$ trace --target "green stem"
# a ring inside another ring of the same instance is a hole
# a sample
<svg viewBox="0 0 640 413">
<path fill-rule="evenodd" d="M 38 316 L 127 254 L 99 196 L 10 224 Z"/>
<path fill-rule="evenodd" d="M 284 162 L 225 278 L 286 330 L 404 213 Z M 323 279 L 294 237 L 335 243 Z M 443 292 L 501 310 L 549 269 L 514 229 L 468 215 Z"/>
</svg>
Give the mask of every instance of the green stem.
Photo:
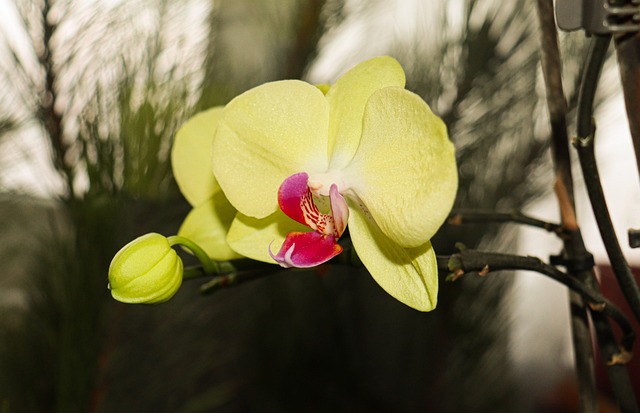
<svg viewBox="0 0 640 413">
<path fill-rule="evenodd" d="M 184 237 L 175 235 L 167 238 L 168 241 L 171 246 L 179 245 L 187 249 L 193 253 L 202 265 L 205 275 L 220 274 L 220 266 L 215 262 L 210 259 L 210 258 L 202 248 L 192 241 Z M 192 278 L 193 274 L 189 273 L 188 276 Z M 187 278 L 187 274 L 185 271 L 185 278 Z"/>
<path fill-rule="evenodd" d="M 212 273 L 206 272 L 203 266 L 195 266 L 185 267 L 183 273 L 183 279 L 186 280 L 196 279 L 213 275 L 226 275 L 234 273 L 238 271 L 238 268 L 232 263 L 228 261 L 213 261 L 214 265 L 217 266 L 217 272 Z"/>
<path fill-rule="evenodd" d="M 183 275 L 183 280 L 189 280 L 207 276 L 209 274 L 206 274 L 202 266 L 196 266 L 192 267 L 188 267 L 184 268 Z"/>
</svg>

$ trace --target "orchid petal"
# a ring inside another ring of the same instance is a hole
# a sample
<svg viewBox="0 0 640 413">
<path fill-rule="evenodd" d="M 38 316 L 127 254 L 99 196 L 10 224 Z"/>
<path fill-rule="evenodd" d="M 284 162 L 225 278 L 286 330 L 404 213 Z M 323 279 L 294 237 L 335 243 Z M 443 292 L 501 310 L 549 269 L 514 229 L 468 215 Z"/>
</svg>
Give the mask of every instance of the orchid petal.
<svg viewBox="0 0 640 413">
<path fill-rule="evenodd" d="M 338 244 L 333 236 L 324 235 L 315 231 L 313 232 L 293 232 L 288 234 L 279 252 L 275 255 L 269 251 L 270 256 L 283 267 L 288 268 L 294 267 L 299 268 L 307 268 L 319 265 L 326 262 L 337 255 L 342 251 L 342 247 Z"/>
<path fill-rule="evenodd" d="M 197 244 L 206 252 L 208 256 L 216 260 L 229 260 L 242 257 L 237 253 L 227 244 L 226 239 L 227 233 L 235 216 L 237 211 L 231 205 L 225 197 L 223 193 L 219 191 L 211 198 L 192 209 L 183 222 L 179 230 L 178 235 L 189 239 Z"/>
<path fill-rule="evenodd" d="M 232 223 L 227 236 L 227 241 L 233 250 L 242 255 L 249 258 L 260 261 L 275 264 L 269 253 L 268 245 L 273 244 L 274 248 L 278 248 L 284 241 L 288 233 L 308 231 L 308 227 L 296 222 L 288 217 L 282 211 L 278 211 L 273 214 L 263 219 L 257 219 L 238 213 Z"/>
<path fill-rule="evenodd" d="M 212 162 L 214 173 L 231 204 L 244 214 L 257 218 L 263 218 L 278 210 L 277 192 L 281 183 L 292 174 L 301 171 L 312 173 L 326 170 L 328 165 L 326 149 L 329 112 L 327 100 L 318 88 L 300 81 L 288 80 L 264 84 L 248 91 L 232 100 L 225 108 L 213 142 Z"/>
<path fill-rule="evenodd" d="M 330 157 L 330 169 L 342 169 L 353 157 L 360 141 L 362 126 L 362 119 L 366 104 L 372 93 L 379 89 L 390 86 L 405 87 L 405 75 L 403 69 L 396 60 L 390 57 L 377 57 L 361 63 L 352 68 L 341 77 L 337 81 L 329 90 L 326 95 L 330 105 L 330 116 L 328 153 Z"/>
<path fill-rule="evenodd" d="M 211 166 L 210 151 L 211 145 L 223 107 L 216 107 L 197 114 L 184 123 L 175 136 L 171 154 L 172 168 L 175 179 L 183 195 L 192 206 L 196 206 L 210 198 L 213 193 L 220 191 L 220 187 L 215 179 Z"/>
<path fill-rule="evenodd" d="M 390 295 L 407 305 L 419 311 L 431 311 L 436 307 L 438 288 L 438 272 L 435 254 L 429 241 L 415 248 L 403 248 L 394 242 L 382 232 L 367 212 L 350 202 L 351 212 L 349 220 L 350 235 L 354 247 L 359 257 L 375 281 Z"/>
<path fill-rule="evenodd" d="M 427 104 L 418 96 L 401 88 L 391 87 L 376 91 L 370 98 L 365 111 L 362 140 L 353 161 L 344 171 L 345 181 L 366 206 L 384 234 L 402 247 L 419 247 L 432 237 L 443 223 L 452 208 L 457 188 L 457 173 L 453 143 L 449 141 L 444 123 L 432 113 Z"/>
</svg>

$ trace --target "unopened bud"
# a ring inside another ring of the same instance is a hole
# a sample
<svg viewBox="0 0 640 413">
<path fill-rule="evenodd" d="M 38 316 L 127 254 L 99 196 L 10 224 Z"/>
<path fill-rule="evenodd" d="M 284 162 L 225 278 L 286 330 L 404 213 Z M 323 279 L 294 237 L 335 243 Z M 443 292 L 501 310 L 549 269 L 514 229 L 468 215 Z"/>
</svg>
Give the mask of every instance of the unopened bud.
<svg viewBox="0 0 640 413">
<path fill-rule="evenodd" d="M 160 303 L 168 300 L 177 292 L 181 285 L 183 277 L 183 264 L 176 252 L 171 246 L 167 238 L 157 233 L 149 233 L 130 242 L 117 253 L 112 260 L 109 270 L 109 288 L 114 299 L 126 303 Z"/>
</svg>

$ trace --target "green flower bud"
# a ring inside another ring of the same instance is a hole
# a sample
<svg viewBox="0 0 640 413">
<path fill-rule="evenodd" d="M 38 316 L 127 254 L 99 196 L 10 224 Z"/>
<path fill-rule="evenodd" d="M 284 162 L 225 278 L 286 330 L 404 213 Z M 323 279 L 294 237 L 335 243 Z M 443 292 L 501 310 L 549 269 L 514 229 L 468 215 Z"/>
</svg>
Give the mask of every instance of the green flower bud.
<svg viewBox="0 0 640 413">
<path fill-rule="evenodd" d="M 112 260 L 109 270 L 109 288 L 114 299 L 126 303 L 159 303 L 167 301 L 177 292 L 181 285 L 183 277 L 183 264 L 176 252 L 171 246 L 167 238 L 157 233 L 149 233 L 130 242 L 117 253 Z"/>
</svg>

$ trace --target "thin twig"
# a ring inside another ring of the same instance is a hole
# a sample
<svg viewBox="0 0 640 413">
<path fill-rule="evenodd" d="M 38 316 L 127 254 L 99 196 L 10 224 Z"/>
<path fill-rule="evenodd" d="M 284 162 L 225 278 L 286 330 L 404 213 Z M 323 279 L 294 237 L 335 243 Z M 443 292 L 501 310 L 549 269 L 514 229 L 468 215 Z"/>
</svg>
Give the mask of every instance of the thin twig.
<svg viewBox="0 0 640 413">
<path fill-rule="evenodd" d="M 200 293 L 204 295 L 210 294 L 220 289 L 237 285 L 250 281 L 259 279 L 278 272 L 273 267 L 268 269 L 256 270 L 249 270 L 229 273 L 215 276 L 200 287 Z"/>
<path fill-rule="evenodd" d="M 531 217 L 518 211 L 504 212 L 486 211 L 462 209 L 454 209 L 447 219 L 447 223 L 451 225 L 460 225 L 470 223 L 484 223 L 488 222 L 503 223 L 514 223 L 526 225 L 543 229 L 561 236 L 563 229 L 561 225 L 548 222 Z"/>
<path fill-rule="evenodd" d="M 221 261 L 216 263 L 219 273 L 215 274 L 208 274 L 204 269 L 202 265 L 189 266 L 184 269 L 183 276 L 184 281 L 206 278 L 208 279 L 205 283 L 200 286 L 200 294 L 207 295 L 224 288 L 235 286 L 273 274 L 277 272 L 279 268 L 275 265 L 247 259 L 232 261 Z"/>
<path fill-rule="evenodd" d="M 186 267 L 183 272 L 183 278 L 185 281 L 205 278 L 209 278 L 200 288 L 201 294 L 210 294 L 221 289 L 235 286 L 275 274 L 284 269 L 273 263 L 274 264 L 257 261 L 250 259 L 240 259 L 231 261 L 220 261 L 216 262 L 219 272 L 215 274 L 207 274 L 201 265 L 197 265 Z M 315 271 L 319 273 L 323 273 L 329 268 L 335 266 L 347 266 L 355 268 L 363 268 L 362 264 L 354 253 L 348 235 L 341 238 L 341 244 L 343 247 L 343 253 L 324 264 L 310 269 L 299 269 L 293 268 L 288 271 Z"/>
<path fill-rule="evenodd" d="M 450 272 L 449 280 L 454 281 L 467 273 L 476 272 L 483 277 L 493 271 L 514 270 L 520 270 L 533 271 L 544 275 L 564 285 L 584 298 L 593 311 L 597 311 L 616 321 L 623 333 L 622 346 L 618 354 L 628 353 L 631 349 L 635 338 L 635 333 L 629 321 L 620 309 L 600 294 L 588 288 L 578 280 L 535 257 L 483 252 L 472 250 L 464 250 L 447 257 L 439 257 L 438 264 L 440 270 L 446 270 Z"/>
</svg>

